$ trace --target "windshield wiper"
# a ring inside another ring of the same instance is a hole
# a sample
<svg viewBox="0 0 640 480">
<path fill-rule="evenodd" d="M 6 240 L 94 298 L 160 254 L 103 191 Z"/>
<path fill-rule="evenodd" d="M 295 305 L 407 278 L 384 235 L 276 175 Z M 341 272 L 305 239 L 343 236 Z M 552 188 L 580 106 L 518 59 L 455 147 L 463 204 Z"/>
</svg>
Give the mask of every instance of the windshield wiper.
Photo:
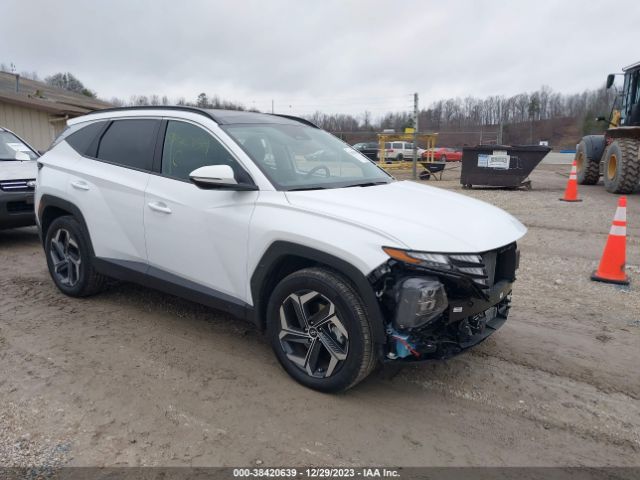
<svg viewBox="0 0 640 480">
<path fill-rule="evenodd" d="M 370 181 L 372 182 L 367 182 L 357 183 L 346 185 L 339 188 L 360 187 L 366 187 L 380 185 L 387 184 L 390 182 L 384 181 Z"/>
<path fill-rule="evenodd" d="M 291 188 L 286 191 L 300 191 L 319 190 L 326 189 L 326 187 L 320 186 L 310 186 L 306 187 L 301 187 Z"/>
</svg>

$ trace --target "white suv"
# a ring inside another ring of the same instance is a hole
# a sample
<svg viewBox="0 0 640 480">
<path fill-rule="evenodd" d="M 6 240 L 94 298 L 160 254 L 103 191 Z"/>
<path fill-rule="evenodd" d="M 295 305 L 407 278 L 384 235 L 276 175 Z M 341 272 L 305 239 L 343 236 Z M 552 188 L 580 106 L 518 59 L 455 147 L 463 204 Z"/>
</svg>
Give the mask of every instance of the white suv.
<svg viewBox="0 0 640 480">
<path fill-rule="evenodd" d="M 51 276 L 63 294 L 81 297 L 98 292 L 106 276 L 134 281 L 220 309 L 251 321 L 267 331 L 274 350 L 285 370 L 300 383 L 321 391 L 343 391 L 365 378 L 379 362 L 410 362 L 449 357 L 483 340 L 506 320 L 519 257 L 515 242 L 527 231 L 522 224 L 502 210 L 464 196 L 412 182 L 396 181 L 353 148 L 303 119 L 276 115 L 183 107 L 143 107 L 100 111 L 74 120 L 39 161 L 36 196 L 37 219 Z M 425 216 L 424 205 L 440 205 Z"/>
<path fill-rule="evenodd" d="M 399 141 L 394 142 L 385 142 L 385 160 L 395 160 L 399 161 L 406 160 L 413 160 L 413 153 L 414 143 Z M 419 147 L 417 149 L 417 159 L 419 160 L 421 156 L 426 150 Z"/>
</svg>

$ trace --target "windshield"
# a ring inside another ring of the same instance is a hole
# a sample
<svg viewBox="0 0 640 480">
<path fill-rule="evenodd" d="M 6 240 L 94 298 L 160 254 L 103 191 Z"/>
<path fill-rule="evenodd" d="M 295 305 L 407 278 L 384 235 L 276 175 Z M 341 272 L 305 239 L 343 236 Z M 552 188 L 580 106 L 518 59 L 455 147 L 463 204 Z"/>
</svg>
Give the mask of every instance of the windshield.
<svg viewBox="0 0 640 480">
<path fill-rule="evenodd" d="M 12 133 L 4 131 L 0 131 L 0 161 L 14 161 L 35 160 L 38 156 L 35 152 L 22 141 Z"/>
<path fill-rule="evenodd" d="M 224 125 L 225 130 L 236 140 L 279 190 L 297 190 L 330 188 L 387 183 L 393 181 L 392 177 L 372 163 L 370 159 L 324 130 L 303 125 L 265 124 L 248 125 Z"/>
</svg>

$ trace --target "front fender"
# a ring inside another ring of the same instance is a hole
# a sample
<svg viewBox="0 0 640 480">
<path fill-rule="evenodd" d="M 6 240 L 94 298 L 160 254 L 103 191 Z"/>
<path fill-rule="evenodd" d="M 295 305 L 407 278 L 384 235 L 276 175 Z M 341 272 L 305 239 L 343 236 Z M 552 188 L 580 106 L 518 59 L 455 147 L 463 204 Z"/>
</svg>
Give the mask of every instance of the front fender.
<svg viewBox="0 0 640 480">
<path fill-rule="evenodd" d="M 250 284 L 252 298 L 256 315 L 260 316 L 266 306 L 268 294 L 264 289 L 273 285 L 269 280 L 270 275 L 275 274 L 282 262 L 291 258 L 304 259 L 314 263 L 327 266 L 341 273 L 351 282 L 364 302 L 370 322 L 374 343 L 383 344 L 387 341 L 384 329 L 384 317 L 372 285 L 364 274 L 354 266 L 348 262 L 323 251 L 312 248 L 308 246 L 286 241 L 274 241 L 266 250 L 258 262 L 251 277 Z M 264 318 L 257 318 L 260 327 L 264 327 Z"/>
</svg>

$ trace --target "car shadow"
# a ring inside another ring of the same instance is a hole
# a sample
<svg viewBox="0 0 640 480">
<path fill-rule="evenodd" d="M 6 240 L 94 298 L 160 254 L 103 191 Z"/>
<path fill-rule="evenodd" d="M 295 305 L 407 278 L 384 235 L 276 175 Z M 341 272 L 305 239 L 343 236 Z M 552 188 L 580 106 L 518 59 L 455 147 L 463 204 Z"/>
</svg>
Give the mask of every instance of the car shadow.
<svg viewBox="0 0 640 480">
<path fill-rule="evenodd" d="M 0 249 L 11 248 L 22 245 L 31 245 L 39 243 L 38 229 L 35 226 L 33 227 L 18 228 L 14 229 L 0 230 Z"/>
</svg>

